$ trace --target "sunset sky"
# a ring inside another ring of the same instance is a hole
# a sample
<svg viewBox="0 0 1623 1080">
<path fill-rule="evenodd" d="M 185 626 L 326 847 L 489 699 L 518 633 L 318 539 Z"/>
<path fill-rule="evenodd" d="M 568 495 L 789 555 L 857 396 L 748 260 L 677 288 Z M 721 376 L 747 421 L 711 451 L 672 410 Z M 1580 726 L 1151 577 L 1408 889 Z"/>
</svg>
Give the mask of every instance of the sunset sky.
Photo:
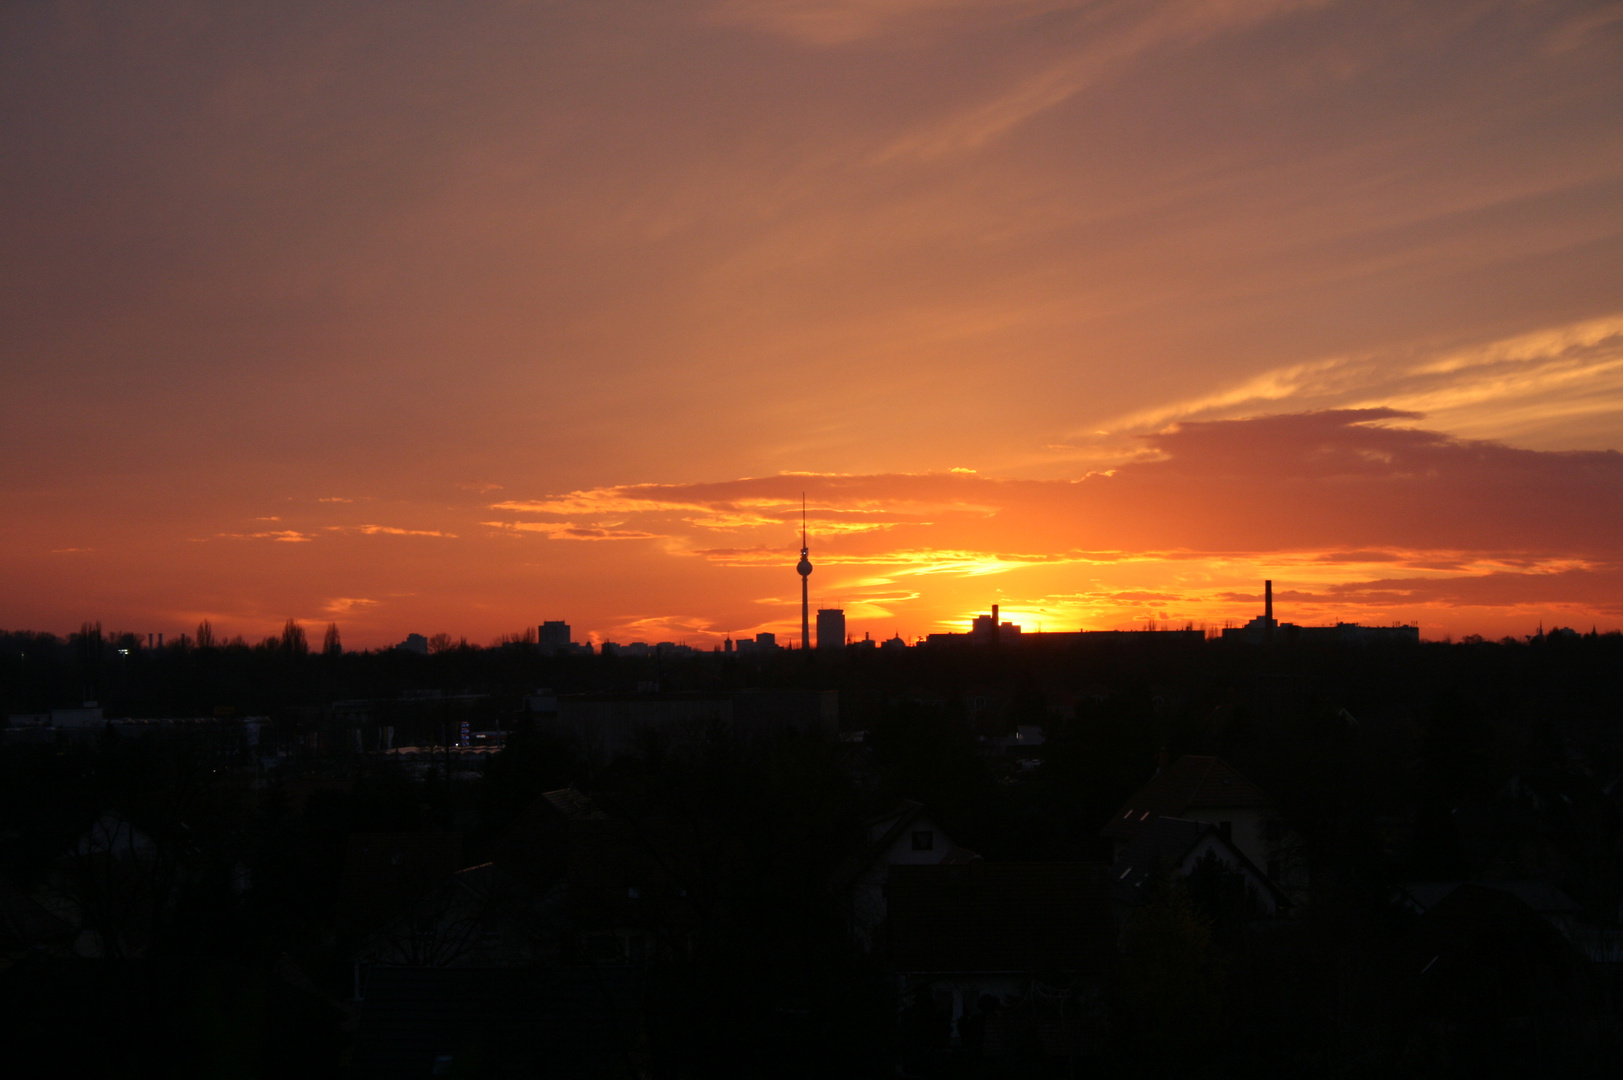
<svg viewBox="0 0 1623 1080">
<path fill-rule="evenodd" d="M 1425 638 L 1623 624 L 1623 3 L 1228 0 L 754 0 L 155 3 L 26 3 L 0 8 L 0 627 L 64 632 L 98 619 L 110 630 L 268 635 L 291 617 L 367 648 L 440 631 L 479 642 L 558 618 L 583 638 L 711 643 L 768 629 L 798 637 L 800 496 L 810 509 L 813 603 L 844 607 L 856 637 L 957 630 L 993 603 L 1028 631 L 1242 621 L 1260 610 L 1262 579 L 1273 578 L 1281 619 L 1418 623 Z"/>
</svg>

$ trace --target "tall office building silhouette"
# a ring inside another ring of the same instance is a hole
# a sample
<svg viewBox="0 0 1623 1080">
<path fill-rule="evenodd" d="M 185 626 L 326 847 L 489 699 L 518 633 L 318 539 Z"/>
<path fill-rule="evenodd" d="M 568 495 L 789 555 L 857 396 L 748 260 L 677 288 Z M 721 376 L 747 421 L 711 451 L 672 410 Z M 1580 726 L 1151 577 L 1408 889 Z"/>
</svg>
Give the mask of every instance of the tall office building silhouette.
<svg viewBox="0 0 1623 1080">
<path fill-rule="evenodd" d="M 846 630 L 845 615 L 843 609 L 820 608 L 817 613 L 816 628 L 816 647 L 820 650 L 843 649 L 846 643 Z"/>
<path fill-rule="evenodd" d="M 812 647 L 810 628 L 808 578 L 813 569 L 809 560 L 806 533 L 806 519 L 805 498 L 803 492 L 803 515 L 802 546 L 797 570 L 802 580 L 802 631 L 801 646 L 804 651 Z"/>
</svg>

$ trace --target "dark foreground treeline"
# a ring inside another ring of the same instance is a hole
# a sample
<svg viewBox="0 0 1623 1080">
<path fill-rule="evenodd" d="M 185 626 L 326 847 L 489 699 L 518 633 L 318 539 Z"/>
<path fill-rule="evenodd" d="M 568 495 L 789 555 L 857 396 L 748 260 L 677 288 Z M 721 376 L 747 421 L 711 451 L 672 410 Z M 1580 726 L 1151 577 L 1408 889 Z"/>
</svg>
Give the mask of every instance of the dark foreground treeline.
<svg viewBox="0 0 1623 1080">
<path fill-rule="evenodd" d="M 358 861 L 356 837 L 416 837 L 461 866 L 496 865 L 515 896 L 548 897 L 580 862 L 574 836 L 541 794 L 574 787 L 632 848 L 666 907 L 636 968 L 634 1025 L 610 1032 L 614 1053 L 558 1075 L 748 1076 L 977 1075 L 1615 1075 L 1619 989 L 1614 968 L 1532 936 L 1485 946 L 1520 924 L 1491 921 L 1466 951 L 1481 961 L 1429 979 L 1428 961 L 1455 946 L 1393 897 L 1406 882 L 1537 881 L 1571 898 L 1585 927 L 1615 934 L 1623 908 L 1623 639 L 1615 635 L 1401 648 L 1261 650 L 1228 643 L 1117 642 L 1089 649 L 915 650 L 764 659 L 549 657 L 524 644 L 436 653 L 321 654 L 295 647 L 141 649 L 85 636 L 65 642 L 15 634 L 0 639 L 0 701 L 19 715 L 96 699 L 108 716 L 268 715 L 276 736 L 256 751 L 229 748 L 184 727 L 144 735 L 7 742 L 0 750 L 0 1004 L 17 1058 L 84 1075 L 343 1075 L 365 1033 L 354 993 L 358 959 L 376 956 L 402 903 L 364 886 L 393 872 Z M 1163 764 L 1188 753 L 1221 756 L 1268 794 L 1299 845 L 1309 884 L 1287 916 L 1265 921 L 1222 889 L 1166 880 L 1119 918 L 1095 985 L 1055 971 L 1044 985 L 1097 1011 L 1097 1037 L 1077 1055 L 976 1060 L 962 1048 L 920 1056 L 915 1032 L 934 1023 L 888 962 L 883 937 L 869 950 L 851 938 L 839 882 L 865 841 L 864 822 L 906 798 L 923 802 L 941 828 L 988 863 L 1108 863 L 1099 828 Z M 630 691 L 656 684 L 664 691 L 774 686 L 840 690 L 842 728 L 864 741 L 746 744 L 719 736 L 600 763 L 535 733 L 522 701 L 531 692 Z M 474 774 L 405 768 L 331 737 L 329 703 L 441 690 L 469 698 L 480 728 L 509 731 L 507 749 Z M 580 915 L 523 924 L 531 967 L 575 971 L 594 963 Z M 1040 749 L 998 753 L 994 741 L 1024 724 L 1045 728 Z M 443 1064 L 463 1076 L 494 1073 L 464 1057 Z"/>
</svg>

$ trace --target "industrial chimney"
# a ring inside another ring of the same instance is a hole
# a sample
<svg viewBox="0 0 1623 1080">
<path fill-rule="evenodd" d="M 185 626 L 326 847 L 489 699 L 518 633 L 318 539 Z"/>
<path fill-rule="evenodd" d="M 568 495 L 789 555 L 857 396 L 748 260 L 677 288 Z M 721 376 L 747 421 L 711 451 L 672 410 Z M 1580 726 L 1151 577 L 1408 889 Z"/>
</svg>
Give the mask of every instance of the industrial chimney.
<svg viewBox="0 0 1623 1080">
<path fill-rule="evenodd" d="M 992 623 L 992 634 L 991 639 L 994 645 L 1000 641 L 1000 624 L 999 605 L 993 604 L 991 609 Z"/>
<path fill-rule="evenodd" d="M 1273 609 L 1272 580 L 1265 580 L 1265 640 L 1272 640 L 1275 623 L 1274 620 Z"/>
</svg>

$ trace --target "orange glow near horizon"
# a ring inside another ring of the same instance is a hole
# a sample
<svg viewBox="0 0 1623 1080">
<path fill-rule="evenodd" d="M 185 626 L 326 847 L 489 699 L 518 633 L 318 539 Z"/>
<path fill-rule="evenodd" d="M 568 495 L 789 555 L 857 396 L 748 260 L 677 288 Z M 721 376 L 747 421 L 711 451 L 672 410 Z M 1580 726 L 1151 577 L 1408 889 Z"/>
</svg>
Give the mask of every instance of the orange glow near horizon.
<svg viewBox="0 0 1623 1080">
<path fill-rule="evenodd" d="M 801 489 L 808 492 L 815 605 L 844 607 L 852 635 L 915 637 L 959 629 L 994 603 L 1026 632 L 1236 624 L 1258 614 L 1262 579 L 1274 579 L 1280 618 L 1304 625 L 1418 623 L 1426 637 L 1519 634 L 1535 624 L 1617 627 L 1622 610 L 1618 549 L 1623 537 L 1623 456 L 1612 452 L 1544 453 L 1456 439 L 1410 426 L 1388 409 L 1184 423 L 1146 440 L 1152 453 L 1076 480 L 1003 480 L 966 472 L 868 475 L 800 473 L 697 484 L 634 484 L 487 502 L 488 490 L 450 508 L 396 507 L 398 525 L 380 525 L 377 506 L 294 499 L 256 531 L 225 531 L 171 542 L 170 574 L 193 575 L 175 594 L 230 588 L 218 579 L 237 577 L 231 604 L 165 610 L 158 625 L 173 635 L 208 617 L 218 632 L 263 636 L 291 616 L 308 623 L 337 622 L 351 646 L 386 646 L 410 632 L 444 632 L 482 642 L 552 617 L 569 620 L 582 640 L 674 640 L 704 646 L 769 630 L 793 639 L 798 628 L 797 552 Z M 78 571 L 121 558 L 166 564 L 134 546 L 52 553 L 41 568 Z"/>
<path fill-rule="evenodd" d="M 1526 634 L 1538 624 L 1623 628 L 1623 426 L 1623 18 L 1608 4 L 1486 2 L 1461 11 L 1278 0 L 1122 4 L 1084 0 L 693 0 L 623 10 L 577 0 L 534 6 L 157 3 L 135 11 L 29 4 L 0 30 L 0 245 L 1 626 L 67 632 L 86 619 L 128 631 L 267 636 L 287 619 L 338 624 L 350 648 L 442 632 L 483 642 L 561 617 L 584 639 L 713 642 L 767 630 L 798 639 L 798 493 L 809 495 L 813 603 L 843 606 L 855 637 L 958 630 L 993 604 L 1028 631 L 1243 622 L 1259 611 L 1261 580 L 1273 578 L 1283 620 L 1418 623 L 1425 637 Z"/>
</svg>

